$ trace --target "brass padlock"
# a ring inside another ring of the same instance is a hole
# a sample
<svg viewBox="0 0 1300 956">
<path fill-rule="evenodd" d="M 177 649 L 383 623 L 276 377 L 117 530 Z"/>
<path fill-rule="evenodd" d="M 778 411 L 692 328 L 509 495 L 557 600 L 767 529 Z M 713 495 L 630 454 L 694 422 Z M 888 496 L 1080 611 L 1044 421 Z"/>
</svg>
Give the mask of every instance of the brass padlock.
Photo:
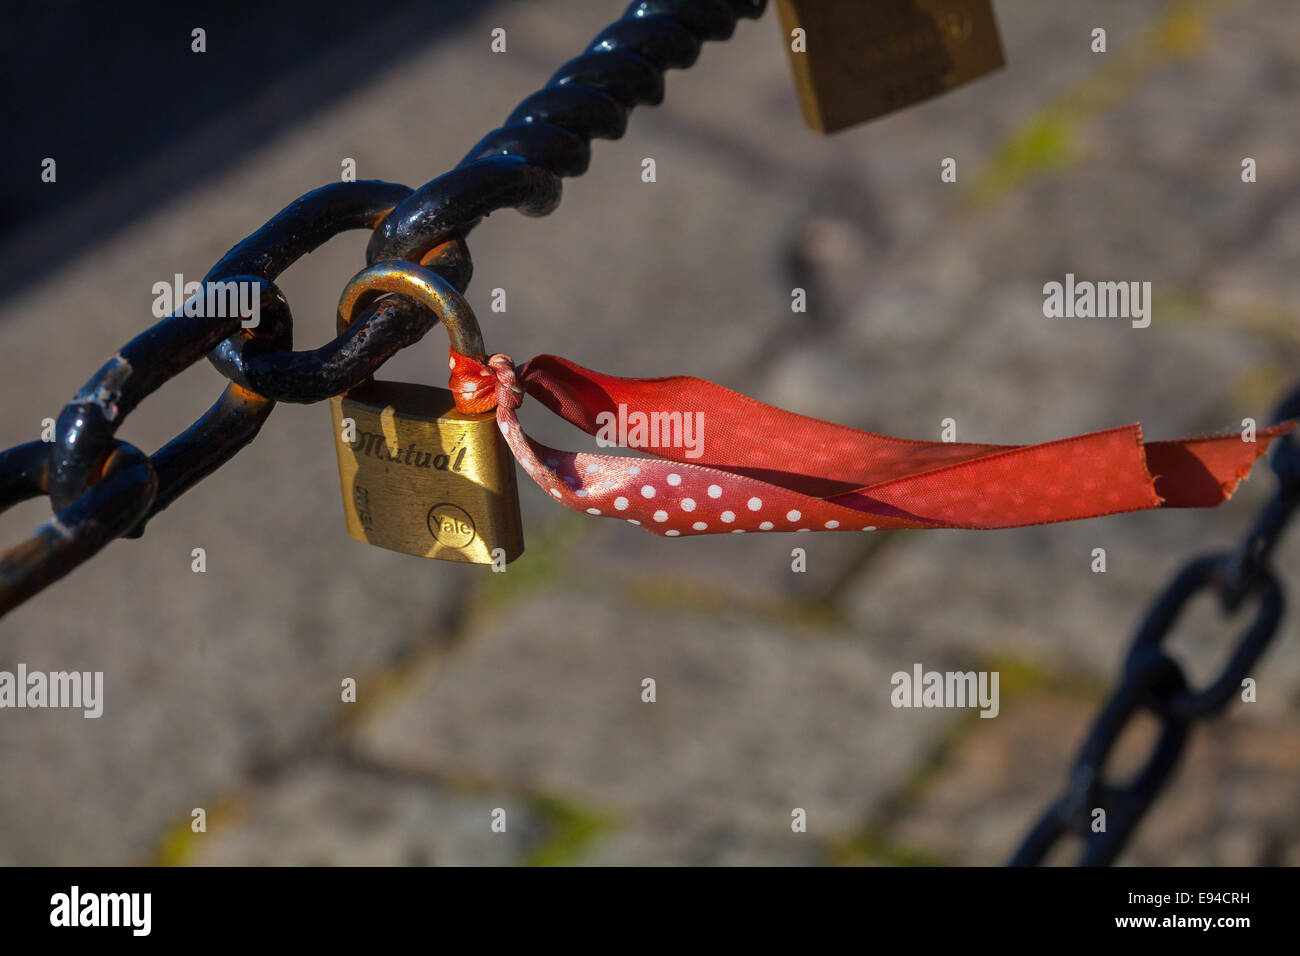
<svg viewBox="0 0 1300 956">
<path fill-rule="evenodd" d="M 777 0 L 805 122 L 816 131 L 830 133 L 921 101 L 973 80 L 1005 64 L 991 0 Z"/>
<path fill-rule="evenodd" d="M 457 412 L 451 391 L 426 385 L 371 380 L 330 401 L 348 532 L 355 538 L 388 549 L 419 556 L 483 564 L 512 561 L 524 551 L 514 460 L 491 412 L 476 415 Z M 340 332 L 367 305 L 385 292 L 413 296 L 440 315 L 456 352 L 487 361 L 480 330 L 468 303 L 436 272 L 408 262 L 385 262 L 361 271 L 350 281 L 340 300 L 338 318 Z"/>
</svg>

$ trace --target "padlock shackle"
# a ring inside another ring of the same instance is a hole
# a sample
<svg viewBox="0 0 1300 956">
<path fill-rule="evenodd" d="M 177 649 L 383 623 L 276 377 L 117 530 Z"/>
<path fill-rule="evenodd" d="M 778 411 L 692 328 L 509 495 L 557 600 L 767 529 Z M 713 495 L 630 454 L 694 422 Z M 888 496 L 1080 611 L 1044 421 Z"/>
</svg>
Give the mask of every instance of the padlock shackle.
<svg viewBox="0 0 1300 956">
<path fill-rule="evenodd" d="M 452 350 L 485 363 L 487 356 L 479 324 L 468 302 L 446 279 L 427 267 L 403 260 L 383 261 L 360 271 L 349 281 L 338 302 L 337 329 L 341 333 L 361 310 L 385 293 L 395 293 L 411 297 L 431 309 L 446 327 Z"/>
</svg>

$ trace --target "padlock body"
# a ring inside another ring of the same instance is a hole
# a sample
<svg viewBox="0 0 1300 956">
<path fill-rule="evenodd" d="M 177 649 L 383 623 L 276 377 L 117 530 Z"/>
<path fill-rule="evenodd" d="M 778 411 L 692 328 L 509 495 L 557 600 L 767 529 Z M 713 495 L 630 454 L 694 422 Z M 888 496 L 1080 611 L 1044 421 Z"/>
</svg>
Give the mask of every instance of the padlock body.
<svg viewBox="0 0 1300 956">
<path fill-rule="evenodd" d="M 929 98 L 970 81 L 1004 65 L 1004 57 L 990 0 L 777 0 L 800 101 L 808 126 L 828 134 Z M 800 52 L 793 48 L 791 30 L 802 28 L 807 48 Z"/>
<path fill-rule="evenodd" d="M 391 550 L 419 556 L 474 563 L 491 564 L 498 548 L 507 563 L 524 551 L 514 460 L 491 412 L 470 416 L 457 411 L 450 391 L 418 384 L 374 381 L 330 399 L 347 530 L 354 538 Z"/>
</svg>

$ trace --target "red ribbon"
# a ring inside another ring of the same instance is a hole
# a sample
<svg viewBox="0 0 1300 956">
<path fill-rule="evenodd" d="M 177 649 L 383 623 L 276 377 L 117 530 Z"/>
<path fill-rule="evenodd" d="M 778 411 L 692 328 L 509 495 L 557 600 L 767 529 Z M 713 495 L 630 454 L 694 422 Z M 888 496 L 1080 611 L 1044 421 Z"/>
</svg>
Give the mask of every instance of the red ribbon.
<svg viewBox="0 0 1300 956">
<path fill-rule="evenodd" d="M 862 531 L 891 528 L 1001 529 L 1162 507 L 1212 507 L 1227 499 L 1274 438 L 1293 430 L 1294 421 L 1259 431 L 1253 444 L 1235 433 L 1145 444 L 1137 424 L 1036 445 L 1021 446 L 912 441 L 863 431 L 778 409 L 705 380 L 683 376 L 635 380 L 602 375 L 555 356 L 540 355 L 518 370 L 506 355 L 493 355 L 487 365 L 452 352 L 451 387 L 461 412 L 496 411 L 497 422 L 516 458 L 536 483 L 566 507 L 592 515 L 621 518 L 659 535 L 821 530 Z M 562 451 L 537 443 L 523 432 L 515 413 L 525 392 L 592 436 L 611 422 L 656 421 L 636 446 L 657 457 L 622 457 Z M 693 432 L 683 430 L 689 414 Z"/>
</svg>

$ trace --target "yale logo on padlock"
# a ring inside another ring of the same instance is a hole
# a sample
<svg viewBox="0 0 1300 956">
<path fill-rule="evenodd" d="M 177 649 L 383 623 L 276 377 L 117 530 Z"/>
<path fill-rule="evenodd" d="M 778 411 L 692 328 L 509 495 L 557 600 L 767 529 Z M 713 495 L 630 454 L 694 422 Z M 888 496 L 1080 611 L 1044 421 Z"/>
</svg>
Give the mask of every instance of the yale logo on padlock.
<svg viewBox="0 0 1300 956">
<path fill-rule="evenodd" d="M 330 401 L 348 532 L 355 538 L 388 549 L 421 556 L 474 563 L 492 563 L 498 555 L 507 563 L 522 554 L 523 542 L 514 461 L 491 412 L 467 415 L 457 410 L 450 390 L 410 383 L 370 381 Z M 481 335 L 469 305 L 436 273 L 410 263 L 382 263 L 358 273 L 345 291 L 339 305 L 340 327 L 345 327 L 358 310 L 383 292 L 398 292 L 416 297 L 443 318 L 457 352 L 484 359 Z"/>
<path fill-rule="evenodd" d="M 804 118 L 812 129 L 828 134 L 929 98 L 973 80 L 1004 65 L 1004 57 L 990 0 L 777 0 Z M 791 34 L 802 29 L 802 49 Z"/>
</svg>

